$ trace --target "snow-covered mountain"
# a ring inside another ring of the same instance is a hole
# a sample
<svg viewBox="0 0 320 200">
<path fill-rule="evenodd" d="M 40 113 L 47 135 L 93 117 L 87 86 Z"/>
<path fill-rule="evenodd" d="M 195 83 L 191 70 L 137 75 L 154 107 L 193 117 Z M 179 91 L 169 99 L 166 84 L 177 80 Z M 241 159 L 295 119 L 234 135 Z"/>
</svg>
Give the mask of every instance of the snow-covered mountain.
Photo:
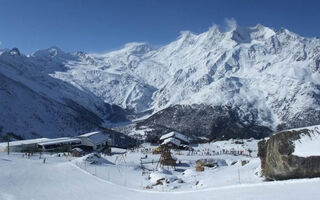
<svg viewBox="0 0 320 200">
<path fill-rule="evenodd" d="M 169 115 L 181 126 L 187 117 L 178 115 L 179 109 L 188 107 L 192 110 L 199 108 L 213 108 L 204 116 L 208 128 L 200 133 L 213 134 L 214 128 L 211 115 L 215 115 L 216 109 L 228 113 L 228 123 L 236 125 L 232 130 L 236 132 L 237 126 L 246 129 L 262 127 L 270 130 L 320 124 L 319 118 L 320 114 L 320 40 L 316 38 L 308 38 L 302 37 L 285 29 L 281 29 L 277 31 L 261 25 L 250 27 L 242 27 L 235 25 L 230 30 L 223 32 L 216 26 L 211 27 L 207 32 L 196 34 L 184 30 L 176 40 L 155 50 L 146 43 L 131 43 L 119 50 L 103 54 L 88 54 L 81 52 L 72 54 L 64 52 L 56 47 L 38 51 L 28 57 L 20 56 L 18 60 L 12 55 L 9 60 L 26 69 L 29 65 L 36 66 L 38 70 L 52 81 L 60 80 L 71 87 L 88 95 L 81 96 L 78 92 L 61 90 L 54 86 L 49 96 L 63 93 L 75 101 L 81 99 L 81 104 L 98 115 L 105 120 L 102 103 L 115 104 L 135 114 L 142 113 L 165 113 L 166 109 L 171 107 L 180 108 Z M 165 126 L 160 119 L 153 116 L 152 124 L 144 123 L 144 126 L 158 125 Z M 48 87 L 40 87 L 33 90 L 47 93 Z M 23 76 L 28 76 L 28 70 L 20 70 Z M 226 128 L 223 120 L 219 126 L 219 130 Z M 168 129 L 178 129 L 173 123 Z M 7 60 L 2 53 L 1 60 Z M 180 107 L 175 105 L 185 105 Z M 201 112 L 199 116 L 201 121 Z"/>
<path fill-rule="evenodd" d="M 48 137 L 66 136 L 75 135 L 92 130 L 97 130 L 103 125 L 105 121 L 111 121 L 121 114 L 121 110 L 114 114 L 113 110 L 114 106 L 108 104 L 103 101 L 90 92 L 59 79 L 52 78 L 47 72 L 63 69 L 62 59 L 70 60 L 75 58 L 63 53 L 57 49 L 63 56 L 59 59 L 51 59 L 45 54 L 41 54 L 41 57 L 25 56 L 20 53 L 18 49 L 15 48 L 11 50 L 4 50 L 0 56 L 0 139 L 8 133 L 13 133 L 13 135 L 28 138 L 43 136 Z M 47 51 L 53 52 L 54 48 Z M 53 65 L 47 66 L 48 62 Z M 34 54 L 39 55 L 40 51 Z"/>
</svg>

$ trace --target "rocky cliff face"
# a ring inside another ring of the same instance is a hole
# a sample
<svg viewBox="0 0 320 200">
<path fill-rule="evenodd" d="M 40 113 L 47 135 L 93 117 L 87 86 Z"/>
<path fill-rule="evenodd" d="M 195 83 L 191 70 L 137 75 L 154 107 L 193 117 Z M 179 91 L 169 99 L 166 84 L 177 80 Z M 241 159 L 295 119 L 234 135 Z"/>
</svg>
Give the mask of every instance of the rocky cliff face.
<svg viewBox="0 0 320 200">
<path fill-rule="evenodd" d="M 313 127 L 308 127 L 300 129 L 296 129 L 283 131 L 274 134 L 266 141 L 264 140 L 259 142 L 259 152 L 258 154 L 261 160 L 261 167 L 267 180 L 276 180 L 296 178 L 320 177 L 320 148 L 319 150 L 320 128 L 318 125 Z"/>
</svg>

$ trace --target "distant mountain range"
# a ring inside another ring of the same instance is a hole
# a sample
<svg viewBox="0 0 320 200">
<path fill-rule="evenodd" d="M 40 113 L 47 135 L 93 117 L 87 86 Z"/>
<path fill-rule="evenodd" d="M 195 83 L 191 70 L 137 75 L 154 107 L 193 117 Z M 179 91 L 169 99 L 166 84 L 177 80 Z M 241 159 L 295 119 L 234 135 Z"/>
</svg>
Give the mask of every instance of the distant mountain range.
<svg viewBox="0 0 320 200">
<path fill-rule="evenodd" d="M 136 128 L 140 130 L 148 130 L 149 134 L 155 136 L 170 130 L 176 130 L 193 137 L 205 137 L 210 139 L 224 137 L 264 137 L 276 129 L 292 128 L 320 124 L 320 40 L 316 38 L 304 38 L 283 28 L 277 31 L 261 25 L 250 27 L 235 26 L 228 31 L 222 32 L 215 25 L 206 32 L 198 34 L 183 31 L 177 40 L 159 48 L 155 49 L 144 43 L 129 43 L 122 49 L 104 54 L 87 54 L 83 52 L 67 53 L 56 47 L 38 51 L 30 55 L 22 55 L 18 49 L 0 50 L 0 130 L 3 134 L 11 132 L 22 137 L 75 135 L 102 127 L 129 123 L 133 120 L 139 120 Z"/>
</svg>

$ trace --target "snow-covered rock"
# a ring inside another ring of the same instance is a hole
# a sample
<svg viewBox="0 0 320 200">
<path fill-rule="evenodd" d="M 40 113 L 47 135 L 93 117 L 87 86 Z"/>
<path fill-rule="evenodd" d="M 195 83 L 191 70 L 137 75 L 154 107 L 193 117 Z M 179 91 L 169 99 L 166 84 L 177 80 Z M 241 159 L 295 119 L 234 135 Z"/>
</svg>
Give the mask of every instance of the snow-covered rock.
<svg viewBox="0 0 320 200">
<path fill-rule="evenodd" d="M 320 126 L 309 127 L 309 132 L 304 134 L 302 134 L 300 135 L 300 139 L 296 140 L 295 140 L 293 145 L 295 146 L 294 152 L 292 154 L 300 157 L 319 156 L 320 156 Z"/>
<path fill-rule="evenodd" d="M 275 133 L 266 141 L 259 142 L 259 156 L 261 160 L 261 167 L 267 179 L 271 180 L 276 179 L 304 178 L 309 177 L 320 177 L 320 148 L 319 144 L 320 136 L 320 126 L 312 126 L 296 129 L 291 129 Z"/>
</svg>

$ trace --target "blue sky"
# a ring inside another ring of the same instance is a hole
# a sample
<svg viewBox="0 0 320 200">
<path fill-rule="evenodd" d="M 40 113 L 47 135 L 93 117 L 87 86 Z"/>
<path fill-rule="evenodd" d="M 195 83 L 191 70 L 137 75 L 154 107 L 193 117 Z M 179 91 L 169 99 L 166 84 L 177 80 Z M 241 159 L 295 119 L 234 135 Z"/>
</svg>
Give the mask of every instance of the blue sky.
<svg viewBox="0 0 320 200">
<path fill-rule="evenodd" d="M 316 37 L 320 35 L 320 0 L 268 0 L 263 1 L 253 0 L 148 0 L 30 0 L 0 0 L 0 34 L 1 48 L 7 48 L 18 47 L 23 53 L 31 53 L 38 49 L 47 48 L 51 46 L 57 46 L 66 51 L 71 52 L 78 50 L 89 52 L 104 52 L 120 48 L 126 43 L 135 41 L 140 42 L 146 42 L 154 46 L 158 46 L 169 43 L 177 38 L 181 30 L 189 30 L 196 33 L 200 33 L 205 31 L 214 24 L 224 27 L 226 18 L 234 18 L 242 26 L 253 26 L 259 23 L 277 29 L 284 27 L 303 36 Z"/>
</svg>

